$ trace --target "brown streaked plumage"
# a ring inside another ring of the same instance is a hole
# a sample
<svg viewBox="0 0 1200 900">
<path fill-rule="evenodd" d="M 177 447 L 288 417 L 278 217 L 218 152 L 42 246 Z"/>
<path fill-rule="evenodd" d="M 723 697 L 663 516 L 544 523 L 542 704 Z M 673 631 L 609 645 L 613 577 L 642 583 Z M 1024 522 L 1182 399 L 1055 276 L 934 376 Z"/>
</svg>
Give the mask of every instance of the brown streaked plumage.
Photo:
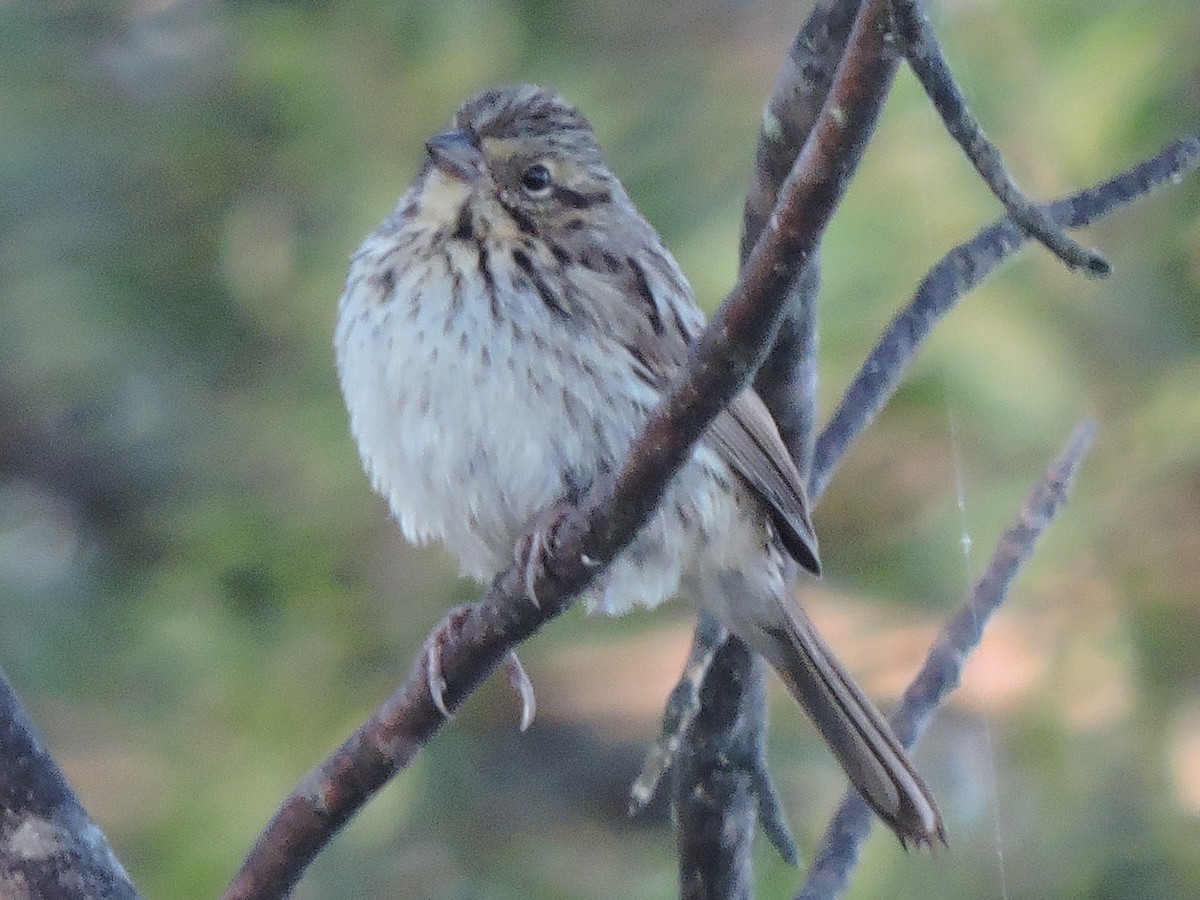
<svg viewBox="0 0 1200 900">
<path fill-rule="evenodd" d="M 619 467 L 635 435 L 683 365 L 704 319 L 677 264 L 605 164 L 587 119 L 552 92 L 529 85 L 485 91 L 463 104 L 450 129 L 427 141 L 428 158 L 406 195 L 354 255 L 340 307 L 336 338 L 340 379 L 365 467 L 411 541 L 440 540 L 456 555 L 465 571 L 484 580 L 506 565 L 533 516 L 559 500 L 578 496 L 598 477 Z M 784 571 L 785 553 L 814 574 L 820 568 L 802 480 L 764 403 L 747 389 L 721 413 L 667 490 L 658 512 L 584 597 L 589 608 L 615 614 L 681 593 L 715 616 L 767 659 L 809 714 L 859 791 L 906 845 L 944 839 L 943 826 L 934 801 L 883 718 L 833 655 L 796 601 Z"/>
</svg>

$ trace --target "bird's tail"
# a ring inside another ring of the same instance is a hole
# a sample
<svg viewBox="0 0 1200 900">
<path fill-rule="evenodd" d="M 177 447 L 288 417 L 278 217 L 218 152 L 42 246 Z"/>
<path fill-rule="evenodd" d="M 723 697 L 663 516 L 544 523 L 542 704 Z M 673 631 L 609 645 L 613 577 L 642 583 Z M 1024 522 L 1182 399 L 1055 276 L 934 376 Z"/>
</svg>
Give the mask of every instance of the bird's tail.
<svg viewBox="0 0 1200 900">
<path fill-rule="evenodd" d="M 843 666 L 796 602 L 781 601 L 782 625 L 759 628 L 762 639 L 750 642 L 765 656 L 810 717 L 857 790 L 906 847 L 946 841 L 943 822 L 932 795 L 909 761 L 907 754 L 883 716 Z"/>
</svg>

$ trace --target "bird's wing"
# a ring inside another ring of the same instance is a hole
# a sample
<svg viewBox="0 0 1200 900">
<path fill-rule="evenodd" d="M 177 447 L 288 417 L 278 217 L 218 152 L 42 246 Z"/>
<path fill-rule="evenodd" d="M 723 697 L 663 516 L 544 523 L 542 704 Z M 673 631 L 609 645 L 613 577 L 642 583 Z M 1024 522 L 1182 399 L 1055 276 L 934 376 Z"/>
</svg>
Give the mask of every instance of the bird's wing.
<svg viewBox="0 0 1200 900">
<path fill-rule="evenodd" d="M 817 543 L 808 513 L 806 493 L 802 478 L 784 444 L 775 422 L 760 397 L 751 389 L 746 389 L 714 420 L 705 437 L 718 453 L 769 506 L 785 548 L 804 568 L 815 574 L 820 572 Z"/>
<path fill-rule="evenodd" d="M 806 569 L 818 575 L 820 570 L 816 538 L 810 521 L 804 482 L 781 437 L 775 421 L 759 396 L 751 389 L 745 389 L 715 419 L 704 438 L 720 456 L 769 507 L 785 548 Z M 623 331 L 637 351 L 637 357 L 644 361 L 665 390 L 671 379 L 687 361 L 688 347 L 703 329 L 703 317 L 692 298 L 690 288 L 668 255 L 639 261 L 632 259 L 625 275 L 624 295 L 639 302 L 625 305 L 626 312 L 638 311 L 632 320 L 627 319 Z"/>
</svg>

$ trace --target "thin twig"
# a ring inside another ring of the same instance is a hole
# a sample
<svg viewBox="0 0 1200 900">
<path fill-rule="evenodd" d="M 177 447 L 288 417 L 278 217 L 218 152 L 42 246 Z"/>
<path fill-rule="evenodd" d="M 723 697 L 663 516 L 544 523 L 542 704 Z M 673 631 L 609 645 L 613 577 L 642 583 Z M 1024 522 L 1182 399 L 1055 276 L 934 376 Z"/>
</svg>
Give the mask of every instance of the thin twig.
<svg viewBox="0 0 1200 900">
<path fill-rule="evenodd" d="M 700 693 L 718 650 L 728 637 L 728 631 L 714 618 L 705 615 L 700 617 L 693 636 L 693 644 L 679 681 L 669 696 L 664 708 L 661 736 L 646 757 L 643 768 L 630 789 L 630 815 L 637 815 L 644 811 L 652 801 L 663 777 L 673 764 L 681 743 L 695 722 L 701 702 Z"/>
<path fill-rule="evenodd" d="M 893 729 L 905 747 L 912 747 L 940 702 L 959 684 L 963 666 L 980 640 L 985 624 L 1006 598 L 1015 576 L 1030 558 L 1039 539 L 1064 502 L 1076 472 L 1093 439 L 1097 425 L 1090 420 L 1076 427 L 1064 450 L 1027 494 L 1016 518 L 1000 538 L 982 577 L 976 582 L 966 603 L 947 621 L 932 646 L 922 668 L 905 693 L 900 706 L 890 718 Z M 851 789 L 846 795 L 823 836 L 817 854 L 796 900 L 832 900 L 844 891 L 862 843 L 871 829 L 873 814 L 859 795 Z"/>
<path fill-rule="evenodd" d="M 947 63 L 933 30 L 923 12 L 919 0 L 892 0 L 895 30 L 903 53 L 950 133 L 956 140 L 983 180 L 1005 207 L 1011 219 L 1071 268 L 1081 270 L 1092 277 L 1106 277 L 1112 271 L 1109 262 L 1095 250 L 1086 248 L 1071 239 L 1043 207 L 1035 204 L 1022 193 L 1007 170 L 997 147 L 988 140 L 979 123 L 971 113 Z"/>
<path fill-rule="evenodd" d="M 953 249 L 925 276 L 909 303 L 892 321 L 847 390 L 839 406 L 817 439 L 808 497 L 815 504 L 824 493 L 845 451 L 870 423 L 894 393 L 904 371 L 936 323 L 957 304 L 958 300 L 1022 247 L 1029 236 L 1007 216 L 981 231 L 971 240 Z M 1098 185 L 1047 205 L 1045 209 L 1057 224 L 1071 228 L 1084 226 L 1200 166 L 1200 133 L 1169 143 L 1155 156 Z"/>
</svg>

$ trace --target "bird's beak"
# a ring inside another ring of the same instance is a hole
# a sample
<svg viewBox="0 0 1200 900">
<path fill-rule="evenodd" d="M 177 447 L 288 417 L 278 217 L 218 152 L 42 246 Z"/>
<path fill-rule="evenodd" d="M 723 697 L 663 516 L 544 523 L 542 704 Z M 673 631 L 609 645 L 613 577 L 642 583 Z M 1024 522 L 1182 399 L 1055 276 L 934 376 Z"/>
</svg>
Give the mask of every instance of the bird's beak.
<svg viewBox="0 0 1200 900">
<path fill-rule="evenodd" d="M 433 164 L 444 173 L 467 182 L 473 182 L 481 175 L 483 158 L 479 137 L 474 131 L 467 129 L 453 129 L 438 134 L 426 141 L 426 149 Z"/>
</svg>

